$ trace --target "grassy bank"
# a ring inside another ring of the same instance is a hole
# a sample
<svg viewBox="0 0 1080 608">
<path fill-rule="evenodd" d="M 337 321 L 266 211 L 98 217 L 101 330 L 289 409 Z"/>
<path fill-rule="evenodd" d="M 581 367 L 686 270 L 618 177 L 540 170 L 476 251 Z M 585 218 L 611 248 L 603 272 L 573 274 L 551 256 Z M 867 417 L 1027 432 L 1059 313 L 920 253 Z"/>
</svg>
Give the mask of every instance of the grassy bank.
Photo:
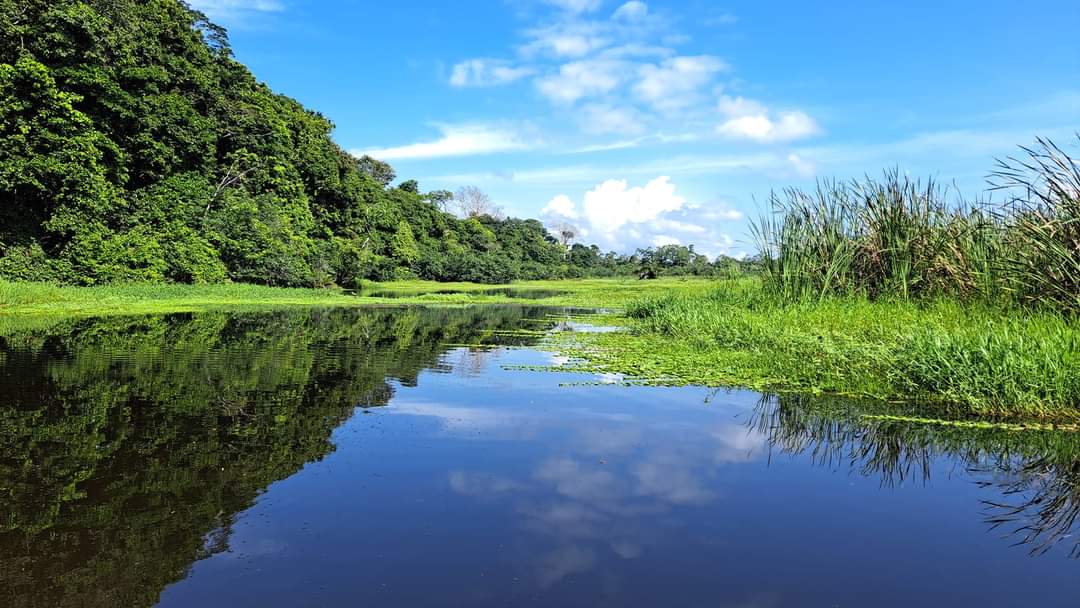
<svg viewBox="0 0 1080 608">
<path fill-rule="evenodd" d="M 640 281 L 632 279 L 597 279 L 591 280 L 517 282 L 507 286 L 419 281 L 384 283 L 366 283 L 358 293 L 326 289 L 280 288 L 241 284 L 211 285 L 170 285 L 136 284 L 89 287 L 58 286 L 44 283 L 16 283 L 0 281 L 0 315 L 96 315 L 186 312 L 228 307 L 269 308 L 284 306 L 362 306 L 404 304 L 451 305 L 514 303 L 542 303 L 547 305 L 598 308 L 620 308 L 644 294 L 681 293 L 703 293 L 709 289 L 709 282 L 692 279 L 665 279 L 654 281 Z M 388 291 L 394 298 L 383 297 Z"/>
<path fill-rule="evenodd" d="M 597 370 L 625 373 L 656 382 L 743 386 L 763 391 L 837 394 L 922 405 L 931 414 L 1077 420 L 1080 416 L 1080 325 L 1062 316 L 939 300 L 921 303 L 844 298 L 789 305 L 780 304 L 755 281 L 729 283 L 705 293 L 672 293 L 631 302 L 625 313 L 631 332 L 567 337 L 566 349 L 586 358 Z"/>
<path fill-rule="evenodd" d="M 300 305 L 348 305 L 356 299 L 339 291 L 325 290 L 277 288 L 240 284 L 218 285 L 168 285 L 138 284 L 91 287 L 58 286 L 41 283 L 20 283 L 0 282 L 0 315 L 88 315 L 187 312 L 219 307 L 266 307 Z"/>
</svg>

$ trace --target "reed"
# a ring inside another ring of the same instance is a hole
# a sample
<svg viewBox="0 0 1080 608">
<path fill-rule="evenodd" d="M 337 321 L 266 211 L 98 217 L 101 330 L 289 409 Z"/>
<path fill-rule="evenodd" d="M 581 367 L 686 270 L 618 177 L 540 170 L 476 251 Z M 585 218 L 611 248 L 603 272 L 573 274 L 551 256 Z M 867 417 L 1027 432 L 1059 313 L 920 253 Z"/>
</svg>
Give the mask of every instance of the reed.
<svg viewBox="0 0 1080 608">
<path fill-rule="evenodd" d="M 1002 223 L 1006 226 L 1004 256 L 1001 263 L 1008 280 L 1003 286 L 1024 303 L 1074 312 L 1080 311 L 1080 162 L 1049 140 L 1039 138 L 1035 146 L 1021 148 L 1024 154 L 999 161 L 991 179 L 994 188 L 1007 193 L 1007 200 L 1001 212 Z"/>
<path fill-rule="evenodd" d="M 791 188 L 770 196 L 770 213 L 752 224 L 752 232 L 762 257 L 766 288 L 783 302 L 819 300 L 836 296 L 912 299 L 948 297 L 1020 304 L 1070 312 L 1080 311 L 1080 162 L 1049 140 L 1039 139 L 1034 147 L 1022 147 L 1023 154 L 1000 161 L 991 176 L 991 191 L 1006 193 L 1004 202 L 996 205 L 963 199 L 954 189 L 889 171 L 882 177 L 844 182 L 820 181 L 813 193 Z"/>
</svg>

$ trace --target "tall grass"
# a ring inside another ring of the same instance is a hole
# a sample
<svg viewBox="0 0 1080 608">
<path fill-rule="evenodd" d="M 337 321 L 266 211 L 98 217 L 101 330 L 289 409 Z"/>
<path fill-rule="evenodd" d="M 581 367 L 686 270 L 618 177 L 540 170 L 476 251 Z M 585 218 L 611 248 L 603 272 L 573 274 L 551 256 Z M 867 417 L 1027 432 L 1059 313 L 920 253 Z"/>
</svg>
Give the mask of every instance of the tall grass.
<svg viewBox="0 0 1080 608">
<path fill-rule="evenodd" d="M 1050 141 L 1040 139 L 1034 148 L 1022 148 L 1024 155 L 1000 161 L 992 176 L 992 188 L 1007 193 L 1006 203 L 996 206 L 968 201 L 932 180 L 923 182 L 891 170 L 880 179 L 868 178 L 848 182 L 820 181 L 813 193 L 791 188 L 770 196 L 771 213 L 751 225 L 762 258 L 767 289 L 782 301 L 822 300 L 833 295 L 909 299 L 943 296 L 969 299 L 978 297 L 990 301 L 1017 301 L 1030 305 L 1073 311 L 1080 310 L 1080 163 Z"/>
<path fill-rule="evenodd" d="M 1071 157 L 1051 141 L 1039 138 L 1035 147 L 1022 149 L 1025 155 L 1000 160 L 991 178 L 994 188 L 1008 192 L 1009 197 L 1003 211 L 1003 221 L 1007 227 L 1007 255 L 1003 261 L 1011 289 L 1021 301 L 1037 304 L 1048 304 L 1072 311 L 1080 310 L 1080 161 Z"/>
</svg>

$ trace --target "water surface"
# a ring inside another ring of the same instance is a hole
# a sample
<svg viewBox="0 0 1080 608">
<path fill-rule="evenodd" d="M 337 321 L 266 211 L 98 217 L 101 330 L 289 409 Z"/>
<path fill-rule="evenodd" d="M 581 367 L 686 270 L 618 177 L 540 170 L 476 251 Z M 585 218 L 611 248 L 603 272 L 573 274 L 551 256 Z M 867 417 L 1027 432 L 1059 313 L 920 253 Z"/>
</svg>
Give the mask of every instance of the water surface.
<svg viewBox="0 0 1080 608">
<path fill-rule="evenodd" d="M 687 387 L 574 386 L 612 378 L 519 371 L 519 366 L 559 364 L 560 358 L 533 348 L 539 332 L 562 326 L 557 309 L 506 306 L 458 309 L 388 308 L 11 322 L 0 328 L 0 586 L 8 606 L 712 606 L 1076 606 L 1080 599 L 1074 520 L 1080 508 L 1080 442 L 1068 433 L 945 429 L 867 420 L 843 403 Z"/>
</svg>

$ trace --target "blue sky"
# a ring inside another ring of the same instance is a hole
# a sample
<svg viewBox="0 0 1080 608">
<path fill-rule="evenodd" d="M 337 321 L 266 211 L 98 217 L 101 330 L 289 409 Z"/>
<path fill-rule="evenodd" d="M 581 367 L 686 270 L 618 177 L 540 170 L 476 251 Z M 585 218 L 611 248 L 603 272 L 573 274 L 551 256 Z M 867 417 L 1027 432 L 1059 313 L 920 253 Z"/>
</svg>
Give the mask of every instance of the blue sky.
<svg viewBox="0 0 1080 608">
<path fill-rule="evenodd" d="M 229 28 L 236 56 L 275 90 L 296 98 L 334 121 L 339 145 L 392 162 L 401 179 L 416 178 L 424 190 L 480 186 L 510 214 L 577 226 L 582 240 L 623 252 L 641 246 L 682 242 L 711 255 L 752 253 L 747 222 L 764 211 L 769 191 L 787 186 L 808 186 L 821 177 L 852 178 L 892 168 L 957 184 L 969 196 L 981 195 L 994 160 L 1041 135 L 1074 147 L 1080 124 L 1080 1 L 1061 1 L 760 2 L 572 0 L 501 0 L 456 2 L 313 0 L 195 0 L 190 3 Z"/>
</svg>

